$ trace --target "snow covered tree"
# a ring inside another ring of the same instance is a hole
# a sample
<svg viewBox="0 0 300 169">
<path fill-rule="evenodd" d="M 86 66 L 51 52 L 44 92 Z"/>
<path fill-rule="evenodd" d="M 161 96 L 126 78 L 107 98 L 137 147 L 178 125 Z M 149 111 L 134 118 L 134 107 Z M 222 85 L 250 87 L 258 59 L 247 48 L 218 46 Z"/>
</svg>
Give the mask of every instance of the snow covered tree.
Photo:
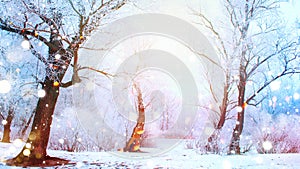
<svg viewBox="0 0 300 169">
<path fill-rule="evenodd" d="M 40 80 L 41 88 L 45 93 L 44 97 L 39 98 L 36 109 L 31 131 L 24 147 L 16 157 L 7 161 L 7 164 L 14 165 L 26 166 L 47 164 L 51 166 L 50 160 L 55 158 L 50 158 L 47 154 L 46 150 L 49 138 L 52 120 L 55 107 L 59 93 L 60 87 L 68 87 L 81 81 L 78 75 L 78 71 L 85 69 L 94 70 L 106 76 L 105 72 L 89 67 L 80 67 L 78 64 L 78 53 L 81 44 L 85 42 L 86 38 L 98 27 L 105 16 L 120 8 L 125 4 L 126 0 L 116 0 L 102 1 L 90 0 L 86 2 L 80 1 L 65 1 L 55 0 L 35 1 L 19 0 L 17 1 L 1 1 L 1 7 L 0 29 L 23 36 L 32 54 L 37 57 L 44 66 L 45 72 L 44 77 Z M 63 81 L 66 72 L 69 68 L 73 70 L 73 74 L 71 80 L 67 82 Z"/>
<path fill-rule="evenodd" d="M 216 39 L 219 53 L 223 62 L 224 71 L 226 75 L 225 78 L 223 101 L 220 107 L 220 117 L 216 129 L 224 126 L 225 116 L 232 108 L 236 108 L 237 116 L 236 126 L 234 128 L 229 149 L 229 154 L 241 154 L 239 144 L 241 135 L 243 130 L 245 110 L 248 105 L 258 106 L 264 98 L 264 92 L 271 83 L 287 75 L 292 75 L 300 72 L 299 67 L 299 45 L 298 38 L 285 27 L 279 11 L 280 1 L 272 0 L 247 0 L 241 1 L 225 0 L 224 5 L 227 15 L 228 21 L 224 26 L 229 29 L 223 30 L 216 27 L 214 23 L 203 14 L 198 14 L 206 27 L 210 30 Z M 269 76 L 268 72 L 274 72 Z M 237 94 L 235 96 L 230 94 Z"/>
<path fill-rule="evenodd" d="M 299 143 L 300 141 L 300 135 L 298 131 L 299 125 L 299 115 L 294 114 L 290 115 L 284 114 L 283 113 L 275 115 L 265 112 L 255 111 L 250 114 L 247 114 L 246 121 L 248 121 L 248 125 L 253 127 L 245 127 L 245 129 L 251 132 L 251 143 L 255 146 L 258 153 L 299 153 L 300 149 Z"/>
<path fill-rule="evenodd" d="M 299 48 L 298 37 L 296 37 L 292 34 L 285 33 L 288 28 L 283 27 L 283 23 L 280 23 L 280 14 L 277 14 L 280 3 L 281 2 L 272 0 L 266 1 L 254 1 L 246 0 L 245 3 L 240 4 L 242 10 L 236 11 L 238 5 L 228 1 L 228 11 L 231 12 L 231 17 L 232 23 L 235 27 L 240 35 L 237 42 L 240 48 L 238 52 L 239 63 L 237 89 L 238 90 L 237 117 L 236 125 L 233 131 L 229 152 L 232 153 L 240 154 L 240 149 L 239 145 L 240 139 L 243 129 L 245 109 L 247 105 L 258 106 L 264 98 L 263 91 L 271 84 L 277 80 L 285 76 L 300 73 L 299 61 Z M 275 72 L 272 76 L 267 76 L 266 70 Z"/>
<path fill-rule="evenodd" d="M 36 88 L 38 83 L 35 79 L 35 71 L 38 65 L 32 66 L 36 62 L 35 58 L 31 56 L 30 52 L 26 51 L 22 46 L 22 38 L 19 36 L 13 36 L 12 34 L 5 32 L 1 32 L 2 40 L 7 42 L 1 44 L 0 67 L 0 78 L 1 82 L 0 86 L 1 90 L 0 95 L 1 100 L 0 105 L 1 119 L 3 126 L 3 133 L 2 142 L 11 142 L 11 131 L 24 130 L 17 136 L 23 138 L 26 128 L 22 128 L 23 123 L 27 123 L 30 118 L 26 117 L 30 115 L 33 110 L 33 105 L 37 103 L 35 102 L 37 94 Z M 24 57 L 29 58 L 28 60 L 23 60 Z M 17 137 L 14 132 L 12 137 Z M 18 126 L 12 129 L 11 126 Z"/>
</svg>

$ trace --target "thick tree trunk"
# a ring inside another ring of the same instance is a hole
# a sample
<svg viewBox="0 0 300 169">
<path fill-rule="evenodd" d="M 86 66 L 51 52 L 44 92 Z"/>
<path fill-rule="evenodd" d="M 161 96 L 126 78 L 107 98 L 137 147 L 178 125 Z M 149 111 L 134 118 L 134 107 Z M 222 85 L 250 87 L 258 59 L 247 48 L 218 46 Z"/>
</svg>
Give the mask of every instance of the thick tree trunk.
<svg viewBox="0 0 300 169">
<path fill-rule="evenodd" d="M 14 117 L 14 111 L 11 107 L 8 112 L 8 115 L 6 119 L 6 124 L 4 126 L 4 130 L 3 135 L 2 142 L 9 143 L 10 143 L 10 139 L 11 127 L 12 121 Z"/>
<path fill-rule="evenodd" d="M 144 132 L 145 116 L 145 110 L 143 102 L 142 95 L 141 91 L 138 85 L 134 84 L 134 88 L 137 90 L 138 96 L 138 116 L 137 123 L 133 130 L 131 137 L 126 144 L 125 148 L 122 149 L 122 151 L 134 152 L 138 152 L 140 151 L 140 147 L 141 137 Z"/>
<path fill-rule="evenodd" d="M 46 166 L 57 165 L 63 163 L 67 163 L 68 161 L 57 158 L 53 158 L 48 156 L 46 151 L 49 140 L 52 121 L 53 116 L 55 108 L 59 94 L 60 83 L 62 80 L 69 65 L 72 55 L 65 50 L 62 50 L 63 48 L 61 41 L 56 40 L 52 36 L 53 41 L 51 41 L 55 48 L 49 48 L 49 57 L 47 61 L 50 65 L 46 69 L 47 74 L 43 83 L 42 89 L 47 93 L 44 97 L 39 98 L 36 109 L 30 133 L 25 145 L 19 154 L 14 158 L 6 161 L 8 165 L 27 166 Z M 55 61 L 54 56 L 56 54 L 61 54 L 60 62 Z"/>
<path fill-rule="evenodd" d="M 25 145 L 22 150 L 18 155 L 18 156 L 12 159 L 14 165 L 22 164 L 22 166 L 30 166 L 34 165 L 41 164 L 46 160 L 47 156 L 46 150 L 50 134 L 50 130 L 54 111 L 58 96 L 59 96 L 59 87 L 53 85 L 53 81 L 46 78 L 43 88 L 46 93 L 45 97 L 39 99 L 37 106 L 36 111 L 33 122 L 31 131 Z"/>
</svg>

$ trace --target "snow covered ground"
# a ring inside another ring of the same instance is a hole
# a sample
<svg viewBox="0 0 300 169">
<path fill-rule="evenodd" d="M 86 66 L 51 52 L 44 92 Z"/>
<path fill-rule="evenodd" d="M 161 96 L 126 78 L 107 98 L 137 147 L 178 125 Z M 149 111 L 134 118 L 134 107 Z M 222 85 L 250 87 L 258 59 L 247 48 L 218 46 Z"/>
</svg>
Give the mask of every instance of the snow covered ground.
<svg viewBox="0 0 300 169">
<path fill-rule="evenodd" d="M 180 143 L 164 152 L 159 154 L 160 148 L 142 148 L 145 153 L 110 152 L 87 152 L 73 153 L 69 152 L 48 150 L 49 155 L 66 159 L 71 160 L 71 164 L 69 165 L 53 167 L 46 167 L 49 168 L 55 168 L 59 169 L 74 168 L 83 169 L 92 168 L 138 168 L 145 169 L 176 168 L 181 169 L 185 168 L 202 169 L 252 169 L 300 169 L 300 154 L 259 154 L 249 153 L 245 155 L 233 155 L 229 156 L 213 155 L 202 155 L 191 149 L 186 149 L 184 142 L 180 142 Z M 18 142 L 11 143 L 13 144 L 0 143 L 0 158 L 2 162 L 0 164 L 0 169 L 16 169 L 22 167 L 14 167 L 6 166 L 3 162 L 3 160 L 14 156 L 22 146 L 22 143 Z"/>
</svg>

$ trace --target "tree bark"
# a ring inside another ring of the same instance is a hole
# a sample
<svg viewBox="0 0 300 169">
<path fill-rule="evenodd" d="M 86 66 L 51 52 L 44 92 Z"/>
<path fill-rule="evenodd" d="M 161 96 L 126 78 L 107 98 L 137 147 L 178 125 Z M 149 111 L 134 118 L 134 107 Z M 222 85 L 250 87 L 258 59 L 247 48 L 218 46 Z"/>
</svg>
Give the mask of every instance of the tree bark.
<svg viewBox="0 0 300 169">
<path fill-rule="evenodd" d="M 32 126 L 31 131 L 25 145 L 22 150 L 17 157 L 14 158 L 14 161 L 18 164 L 24 164 L 25 166 L 38 164 L 42 164 L 46 158 L 47 154 L 46 150 L 50 134 L 50 130 L 52 122 L 52 118 L 59 93 L 59 87 L 53 86 L 53 81 L 46 78 L 44 82 L 43 88 L 47 94 L 42 98 L 39 99 L 36 110 L 36 114 L 35 114 Z"/>
<path fill-rule="evenodd" d="M 242 134 L 244 122 L 244 116 L 246 104 L 245 101 L 245 94 L 246 86 L 247 76 L 244 64 L 244 60 L 245 59 L 241 59 L 240 70 L 239 68 L 240 72 L 239 78 L 240 78 L 238 86 L 238 107 L 242 108 L 241 109 L 238 113 L 237 118 L 236 125 L 233 131 L 230 145 L 229 146 L 229 154 L 241 154 L 240 149 L 240 135 Z M 246 51 L 243 51 L 242 53 L 242 57 L 244 58 Z"/>
<path fill-rule="evenodd" d="M 5 123 L 4 128 L 2 142 L 9 143 L 10 143 L 10 142 L 11 126 L 13 118 L 14 118 L 14 110 L 13 108 L 9 108 L 8 115 L 6 119 L 6 125 Z"/>
<path fill-rule="evenodd" d="M 68 51 L 63 49 L 62 43 L 54 38 L 50 38 L 55 40 L 50 42 L 53 44 L 54 48 L 49 48 L 49 56 L 47 62 L 52 63 L 52 67 L 46 67 L 47 74 L 43 83 L 42 89 L 46 92 L 46 95 L 38 100 L 37 106 L 36 108 L 31 130 L 28 138 L 25 145 L 19 154 L 14 158 L 6 161 L 8 165 L 27 166 L 52 165 L 47 162 L 55 159 L 48 156 L 46 151 L 49 140 L 52 121 L 53 116 L 55 108 L 59 94 L 60 83 L 62 80 L 69 65 L 70 61 L 72 57 Z M 61 55 L 61 62 L 53 62 L 53 58 L 59 51 Z M 67 162 L 66 160 L 55 158 L 56 161 Z M 51 70 L 56 72 L 49 72 L 50 68 Z M 53 77 L 56 73 L 55 79 L 54 81 Z M 65 68 L 62 67 L 65 66 Z"/>
<path fill-rule="evenodd" d="M 138 85 L 134 84 L 134 87 L 137 91 L 138 97 L 137 95 L 138 103 L 138 116 L 137 123 L 133 130 L 131 137 L 126 144 L 125 148 L 121 149 L 124 151 L 133 152 L 138 152 L 140 151 L 140 147 L 141 137 L 144 132 L 145 116 L 145 108 L 143 103 L 142 94 L 142 93 Z"/>
<path fill-rule="evenodd" d="M 239 70 L 239 74 L 238 93 L 238 105 L 241 109 L 241 110 L 238 114 L 237 118 L 236 125 L 233 131 L 230 145 L 229 146 L 229 153 L 227 154 L 241 154 L 240 149 L 240 137 L 242 133 L 243 129 L 244 121 L 244 116 L 246 104 L 245 101 L 245 93 L 248 76 L 246 69 L 249 62 L 250 61 L 246 61 L 246 57 L 248 48 L 246 40 L 250 22 L 253 12 L 253 7 L 250 7 L 248 3 L 249 3 L 249 0 L 246 0 L 244 12 L 245 18 L 245 25 L 243 25 L 241 31 L 240 29 L 241 37 L 241 50 Z"/>
<path fill-rule="evenodd" d="M 229 101 L 229 92 L 230 80 L 229 71 L 227 71 L 226 74 L 226 79 L 225 84 L 226 84 L 223 89 L 223 95 L 222 104 L 220 107 L 220 118 L 217 124 L 216 126 L 215 124 L 215 129 L 213 133 L 208 138 L 207 143 L 205 146 L 205 148 L 207 152 L 218 153 L 220 149 L 219 148 L 218 143 L 220 131 L 223 127 L 225 123 L 226 119 L 226 117 Z"/>
</svg>

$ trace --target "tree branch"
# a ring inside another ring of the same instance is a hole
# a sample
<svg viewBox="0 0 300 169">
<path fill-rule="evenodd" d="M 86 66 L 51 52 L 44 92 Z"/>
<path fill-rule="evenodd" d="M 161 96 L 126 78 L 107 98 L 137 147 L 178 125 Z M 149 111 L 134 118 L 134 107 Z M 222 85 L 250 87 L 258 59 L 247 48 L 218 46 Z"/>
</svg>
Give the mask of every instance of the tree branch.
<svg viewBox="0 0 300 169">
<path fill-rule="evenodd" d="M 275 51 L 275 53 L 273 53 L 268 56 L 259 62 L 254 65 L 256 66 L 252 66 L 254 67 L 247 73 L 248 75 L 249 76 L 253 74 L 253 72 L 267 61 L 278 54 L 279 54 L 286 50 L 287 49 L 291 48 L 293 45 L 296 45 L 296 42 L 291 42 L 291 43 L 284 47 L 279 50 Z"/>
<path fill-rule="evenodd" d="M 300 70 L 296 70 L 288 71 L 290 69 L 287 69 L 280 74 L 272 78 L 272 79 L 267 82 L 256 91 L 258 92 L 256 92 L 249 97 L 245 102 L 245 103 L 250 104 L 248 103 L 258 95 L 256 94 L 259 94 L 261 92 L 274 81 L 284 76 L 292 74 L 300 74 Z"/>
<path fill-rule="evenodd" d="M 38 35 L 37 35 L 35 31 L 29 31 L 25 29 L 21 29 L 10 27 L 6 22 L 1 19 L 3 18 L 0 18 L 0 29 L 4 30 L 9 32 L 16 33 L 24 37 L 27 35 L 27 36 L 31 36 L 39 40 L 48 46 L 49 48 L 54 49 L 58 49 L 58 47 L 49 42 L 48 41 L 47 39 L 42 36 Z"/>
<path fill-rule="evenodd" d="M 84 67 L 81 67 L 77 69 L 79 70 L 77 71 L 86 69 L 94 71 L 103 75 L 107 77 L 114 77 L 114 75 L 108 73 L 94 68 L 90 67 L 86 67 L 88 66 Z"/>
</svg>

